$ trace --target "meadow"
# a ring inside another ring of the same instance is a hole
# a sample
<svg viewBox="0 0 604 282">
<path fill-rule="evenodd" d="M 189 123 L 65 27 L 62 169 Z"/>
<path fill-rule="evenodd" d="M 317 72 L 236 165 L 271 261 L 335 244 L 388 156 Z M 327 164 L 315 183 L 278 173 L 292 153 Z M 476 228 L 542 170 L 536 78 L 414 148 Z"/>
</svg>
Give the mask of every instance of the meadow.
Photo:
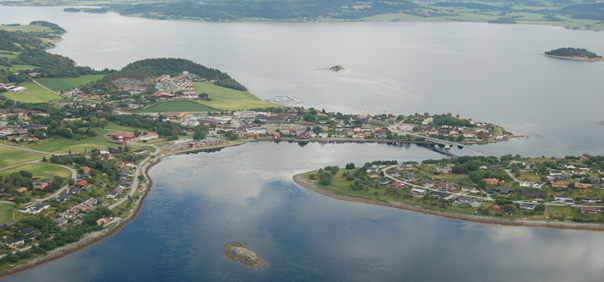
<svg viewBox="0 0 604 282">
<path fill-rule="evenodd" d="M 6 92 L 2 94 L 9 99 L 26 103 L 44 103 L 49 102 L 53 100 L 59 100 L 63 98 L 45 89 L 34 83 L 22 83 L 19 85 L 27 88 L 25 91 L 21 92 L 12 93 Z"/>
<path fill-rule="evenodd" d="M 194 84 L 197 93 L 207 93 L 210 99 L 209 101 L 202 101 L 200 102 L 208 106 L 223 110 L 238 110 L 273 107 L 282 107 L 282 106 L 263 101 L 259 99 L 247 92 L 221 87 L 209 83 L 195 82 Z"/>
<path fill-rule="evenodd" d="M 102 74 L 96 75 L 83 75 L 79 77 L 61 78 L 44 78 L 36 79 L 39 83 L 50 89 L 54 91 L 67 90 L 79 87 L 86 84 L 102 79 L 106 75 Z"/>
<path fill-rule="evenodd" d="M 42 163 L 37 163 L 35 164 L 28 164 L 0 171 L 0 175 L 7 175 L 16 172 L 22 171 L 22 170 L 31 172 L 34 178 L 41 179 L 50 178 L 54 176 L 59 176 L 65 178 L 71 177 L 71 172 L 68 170 L 62 167 L 50 164 Z"/>
<path fill-rule="evenodd" d="M 157 102 L 143 109 L 137 110 L 134 112 L 141 113 L 166 112 L 170 111 L 173 112 L 204 112 L 217 110 L 206 106 L 190 100 L 186 99 L 181 99 L 179 100 L 167 101 Z"/>
<path fill-rule="evenodd" d="M 14 165 L 38 159 L 42 159 L 43 155 L 36 153 L 21 150 L 10 148 L 0 146 L 0 168 Z"/>
</svg>

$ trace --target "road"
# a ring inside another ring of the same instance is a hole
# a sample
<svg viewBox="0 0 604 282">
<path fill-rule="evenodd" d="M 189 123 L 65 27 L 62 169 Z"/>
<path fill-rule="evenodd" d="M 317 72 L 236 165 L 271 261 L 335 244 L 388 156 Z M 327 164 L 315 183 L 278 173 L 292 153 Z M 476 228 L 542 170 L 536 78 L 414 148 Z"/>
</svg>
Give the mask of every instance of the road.
<svg viewBox="0 0 604 282">
<path fill-rule="evenodd" d="M 149 144 L 149 146 L 151 146 L 155 148 L 155 152 L 152 153 L 143 160 L 140 162 L 135 171 L 133 178 L 133 182 L 130 190 L 127 195 L 126 195 L 113 204 L 107 208 L 112 209 L 124 202 L 136 192 L 139 184 L 139 180 L 138 177 L 146 162 L 153 156 L 155 156 L 160 153 L 160 148 L 153 144 Z"/>
</svg>

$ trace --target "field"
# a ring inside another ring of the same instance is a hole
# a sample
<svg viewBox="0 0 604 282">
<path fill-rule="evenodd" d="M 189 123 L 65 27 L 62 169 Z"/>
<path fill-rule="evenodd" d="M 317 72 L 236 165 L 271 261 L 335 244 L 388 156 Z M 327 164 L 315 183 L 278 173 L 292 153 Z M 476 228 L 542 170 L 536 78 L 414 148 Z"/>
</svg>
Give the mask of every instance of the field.
<svg viewBox="0 0 604 282">
<path fill-rule="evenodd" d="M 23 170 L 31 172 L 33 174 L 34 178 L 41 179 L 49 178 L 55 176 L 59 176 L 65 178 L 71 177 L 71 172 L 68 170 L 62 167 L 54 165 L 41 163 L 36 164 L 28 164 L 21 166 L 5 170 L 0 171 L 0 175 L 5 175 Z"/>
<path fill-rule="evenodd" d="M 23 83 L 19 85 L 28 88 L 24 92 L 10 93 L 7 92 L 3 93 L 4 96 L 12 100 L 18 101 L 26 103 L 44 103 L 49 101 L 62 99 L 61 97 L 53 93 L 52 93 L 45 89 L 34 83 Z"/>
<path fill-rule="evenodd" d="M 138 110 L 134 112 L 141 113 L 164 112 L 170 111 L 175 112 L 204 112 L 216 110 L 214 109 L 192 101 L 188 100 L 181 99 L 181 100 L 168 101 L 164 102 L 157 102 L 144 109 Z"/>
<path fill-rule="evenodd" d="M 4 203 L 0 203 L 0 224 L 9 222 L 13 220 L 12 217 L 12 216 L 14 209 L 17 206 L 13 205 Z"/>
<path fill-rule="evenodd" d="M 276 107 L 282 107 L 282 106 L 260 100 L 247 92 L 221 87 L 208 83 L 199 83 L 193 83 L 197 93 L 205 93 L 209 94 L 210 101 L 202 101 L 203 104 L 223 110 L 237 110 L 257 108 Z"/>
<path fill-rule="evenodd" d="M 97 136 L 90 138 L 86 138 L 79 141 L 68 139 L 55 139 L 43 140 L 42 142 L 38 141 L 38 144 L 33 145 L 28 147 L 33 149 L 47 152 L 62 153 L 67 153 L 71 150 L 72 153 L 84 152 L 84 148 L 88 151 L 92 149 L 106 149 L 109 147 L 117 148 L 120 145 L 108 143 L 108 139 L 102 135 L 108 133 L 108 130 L 95 129 Z"/>
<path fill-rule="evenodd" d="M 101 74 L 99 75 L 83 75 L 79 77 L 73 78 L 43 78 L 37 79 L 38 82 L 48 88 L 54 91 L 66 90 L 76 88 L 89 83 L 95 81 L 102 79 L 105 75 Z"/>
<path fill-rule="evenodd" d="M 10 148 L 4 147 L 0 147 L 0 168 L 14 165 L 34 160 L 43 158 L 43 155 L 31 152 Z"/>
<path fill-rule="evenodd" d="M 0 25 L 0 30 L 14 31 L 31 32 L 51 32 L 54 30 L 50 28 L 43 26 L 36 26 L 26 25 L 14 26 Z"/>
</svg>

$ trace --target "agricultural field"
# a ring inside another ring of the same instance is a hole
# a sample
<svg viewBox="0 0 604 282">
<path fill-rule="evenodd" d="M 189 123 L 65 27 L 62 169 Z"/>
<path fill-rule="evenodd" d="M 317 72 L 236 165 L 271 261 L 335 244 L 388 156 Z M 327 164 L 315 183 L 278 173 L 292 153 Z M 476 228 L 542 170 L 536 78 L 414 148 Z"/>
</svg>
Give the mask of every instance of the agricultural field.
<svg viewBox="0 0 604 282">
<path fill-rule="evenodd" d="M 282 106 L 263 101 L 246 92 L 217 86 L 209 83 L 195 82 L 194 84 L 197 93 L 207 93 L 211 101 L 199 101 L 208 106 L 223 110 L 239 110 L 256 108 L 277 107 L 282 107 Z"/>
<path fill-rule="evenodd" d="M 79 77 L 69 78 L 44 78 L 36 79 L 39 83 L 50 89 L 54 91 L 67 90 L 79 87 L 86 84 L 102 79 L 106 75 L 101 74 L 99 75 L 83 75 Z"/>
<path fill-rule="evenodd" d="M 151 133 L 151 132 L 144 129 L 132 127 L 123 126 L 113 123 L 108 123 L 103 129 L 107 130 L 118 131 L 129 133 L 133 133 L 137 128 L 142 134 L 142 132 L 146 132 Z"/>
<path fill-rule="evenodd" d="M 6 92 L 1 94 L 9 99 L 26 103 L 45 103 L 54 100 L 59 100 L 63 98 L 45 89 L 34 83 L 22 83 L 19 85 L 28 88 L 23 92 L 10 93 Z"/>
<path fill-rule="evenodd" d="M 14 26 L 0 25 L 0 30 L 5 30 L 15 32 L 13 31 L 30 32 L 51 32 L 55 31 L 52 28 L 44 26 L 24 25 Z"/>
<path fill-rule="evenodd" d="M 7 223 L 13 220 L 12 216 L 14 211 L 16 207 L 16 205 L 9 204 L 5 203 L 0 203 L 0 224 Z M 15 216 L 18 214 L 20 213 L 16 213 Z"/>
<path fill-rule="evenodd" d="M 71 150 L 72 153 L 77 153 L 91 150 L 92 149 L 106 149 L 109 147 L 117 148 L 119 145 L 108 143 L 108 139 L 103 136 L 108 133 L 108 130 L 95 129 L 97 136 L 90 138 L 86 138 L 79 141 L 69 139 L 59 138 L 50 138 L 52 139 L 38 141 L 38 144 L 32 144 L 29 148 L 33 149 L 47 152 L 60 153 L 67 153 Z"/>
<path fill-rule="evenodd" d="M 177 100 L 161 102 L 157 102 L 143 109 L 134 112 L 141 113 L 166 112 L 170 111 L 175 112 L 204 112 L 217 110 L 206 106 L 190 100 L 180 99 L 182 100 Z"/>
<path fill-rule="evenodd" d="M 5 175 L 20 171 L 22 170 L 32 172 L 34 179 L 41 179 L 50 178 L 54 176 L 59 176 L 65 178 L 71 177 L 71 172 L 68 170 L 62 167 L 50 164 L 40 163 L 34 164 L 28 164 L 0 171 L 0 175 Z"/>
<path fill-rule="evenodd" d="M 36 153 L 21 150 L 10 148 L 0 146 L 0 168 L 15 165 L 26 162 L 38 159 L 42 159 L 44 155 Z"/>
</svg>

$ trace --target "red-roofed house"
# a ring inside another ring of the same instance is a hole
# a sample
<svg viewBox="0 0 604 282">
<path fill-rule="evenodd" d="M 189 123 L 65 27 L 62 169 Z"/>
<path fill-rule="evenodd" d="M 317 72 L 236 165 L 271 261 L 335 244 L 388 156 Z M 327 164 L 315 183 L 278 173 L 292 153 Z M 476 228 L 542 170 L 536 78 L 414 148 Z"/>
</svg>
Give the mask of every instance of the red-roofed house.
<svg viewBox="0 0 604 282">
<path fill-rule="evenodd" d="M 75 186 L 81 188 L 87 185 L 87 181 L 85 180 L 78 180 L 80 181 L 76 182 Z"/>
<path fill-rule="evenodd" d="M 495 178 L 488 178 L 486 179 L 481 179 L 484 180 L 487 184 L 491 185 L 495 185 L 499 184 L 499 180 Z"/>
</svg>

